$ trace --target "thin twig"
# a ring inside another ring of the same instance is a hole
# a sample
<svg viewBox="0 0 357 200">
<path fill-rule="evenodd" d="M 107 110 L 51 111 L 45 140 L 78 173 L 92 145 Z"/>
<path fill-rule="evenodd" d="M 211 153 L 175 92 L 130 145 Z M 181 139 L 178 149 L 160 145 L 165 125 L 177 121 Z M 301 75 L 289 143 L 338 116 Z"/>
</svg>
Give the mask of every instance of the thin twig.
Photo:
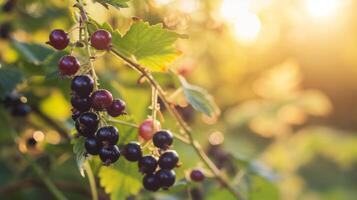
<svg viewBox="0 0 357 200">
<path fill-rule="evenodd" d="M 88 181 L 89 179 L 90 188 L 92 196 L 92 200 L 98 200 L 98 194 L 96 185 L 95 178 L 90 165 L 88 161 L 86 163 L 85 161 L 84 168 L 87 173 Z"/>
</svg>

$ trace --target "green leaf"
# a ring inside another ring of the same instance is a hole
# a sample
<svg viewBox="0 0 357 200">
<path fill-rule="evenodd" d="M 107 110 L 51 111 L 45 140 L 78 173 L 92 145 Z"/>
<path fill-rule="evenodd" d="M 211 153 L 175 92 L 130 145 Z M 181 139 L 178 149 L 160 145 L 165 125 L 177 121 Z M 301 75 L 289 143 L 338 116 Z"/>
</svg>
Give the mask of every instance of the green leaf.
<svg viewBox="0 0 357 200">
<path fill-rule="evenodd" d="M 127 8 L 128 6 L 127 2 L 131 0 L 94 0 L 94 2 L 97 2 L 101 4 L 106 8 L 108 9 L 110 5 L 118 9 L 123 8 Z"/>
<path fill-rule="evenodd" d="M 279 198 L 279 192 L 277 188 L 273 183 L 269 181 L 265 178 L 261 176 L 255 175 L 254 175 L 250 177 L 251 185 L 250 183 L 249 191 L 248 195 L 250 200 L 262 200 L 260 199 L 269 200 L 278 200 Z"/>
<path fill-rule="evenodd" d="M 85 141 L 85 139 L 84 137 L 80 137 L 78 138 L 74 138 L 71 142 L 73 145 L 73 152 L 75 153 L 76 159 L 77 164 L 80 172 L 83 177 L 85 176 L 84 171 L 84 170 L 83 166 L 86 159 L 85 153 L 86 153 L 84 145 Z"/>
<path fill-rule="evenodd" d="M 94 27 L 104 29 L 111 32 L 112 36 L 113 48 L 115 49 L 125 56 L 130 58 L 132 57 L 136 59 L 136 61 L 144 67 L 152 71 L 161 71 L 159 72 L 167 71 L 168 67 L 181 53 L 174 47 L 174 44 L 178 38 L 184 38 L 185 36 L 168 30 L 163 28 L 163 24 L 150 25 L 149 23 L 141 21 L 135 21 L 127 32 L 122 36 L 118 30 L 113 30 L 111 26 L 107 23 L 100 25 L 92 19 L 91 21 L 90 32 L 93 32 Z"/>
<path fill-rule="evenodd" d="M 126 199 L 130 195 L 135 195 L 139 192 L 142 187 L 141 181 L 142 177 L 140 174 L 136 163 L 131 163 L 127 161 L 123 158 L 121 158 L 113 165 L 109 167 L 101 167 L 99 172 L 100 182 L 101 186 L 104 187 L 106 193 L 110 193 L 110 200 L 119 200 Z"/>
<path fill-rule="evenodd" d="M 110 121 L 109 122 L 110 124 L 115 126 L 118 129 L 120 137 L 119 144 L 121 144 L 122 145 L 132 141 L 137 141 L 138 139 L 138 129 L 135 127 L 133 127 L 119 122 L 126 122 L 131 124 L 135 124 L 135 123 L 131 116 L 127 115 L 124 115 Z M 115 122 L 116 121 L 118 122 Z"/>
<path fill-rule="evenodd" d="M 17 51 L 20 55 L 20 57 L 28 62 L 36 65 L 40 65 L 43 61 L 44 62 L 47 57 L 54 53 L 55 53 L 55 51 L 44 46 L 39 44 L 31 43 L 26 43 L 15 40 L 12 40 L 11 43 L 12 45 Z"/>
<path fill-rule="evenodd" d="M 0 99 L 5 97 L 6 95 L 10 93 L 16 88 L 17 84 L 21 83 L 22 82 L 24 77 L 23 76 L 22 72 L 17 69 L 13 67 L 1 67 L 1 64 L 0 66 Z"/>
<path fill-rule="evenodd" d="M 202 88 L 199 87 L 188 83 L 184 77 L 180 76 L 179 75 L 179 79 L 181 83 L 183 88 L 184 94 L 187 100 L 192 106 L 195 110 L 199 111 L 211 117 L 215 117 L 219 115 L 220 111 L 213 98 L 207 91 Z"/>
</svg>

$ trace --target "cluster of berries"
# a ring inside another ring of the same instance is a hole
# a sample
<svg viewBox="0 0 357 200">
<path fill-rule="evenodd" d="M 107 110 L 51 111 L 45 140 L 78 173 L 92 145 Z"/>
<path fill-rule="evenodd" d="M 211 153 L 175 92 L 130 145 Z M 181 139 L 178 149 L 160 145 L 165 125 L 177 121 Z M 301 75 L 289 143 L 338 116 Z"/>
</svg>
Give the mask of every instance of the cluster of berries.
<svg viewBox="0 0 357 200">
<path fill-rule="evenodd" d="M 100 112 L 106 111 L 110 116 L 115 117 L 126 114 L 125 109 L 126 105 L 125 102 L 119 99 L 113 99 L 112 95 L 108 90 L 102 89 L 94 90 L 94 81 L 90 75 L 77 75 L 73 77 L 71 84 L 72 94 L 71 103 L 73 107 L 72 112 L 72 118 L 75 122 L 75 126 L 80 136 L 86 137 L 85 148 L 88 154 L 93 155 L 98 155 L 105 165 L 109 165 L 115 162 L 119 159 L 120 155 L 119 149 L 116 145 L 119 139 L 118 129 L 113 126 L 104 126 L 99 128 L 100 122 L 98 114 Z M 80 62 L 73 55 L 66 55 L 61 58 L 59 62 L 59 71 L 62 76 L 72 76 L 76 74 L 80 67 Z M 56 29 L 51 32 L 47 43 L 58 50 L 63 50 L 71 43 L 68 35 L 64 30 Z M 91 37 L 91 44 L 95 49 L 100 50 L 109 49 L 111 44 L 111 37 L 110 33 L 104 30 L 97 30 Z"/>
<path fill-rule="evenodd" d="M 7 108 L 12 115 L 18 117 L 23 117 L 27 115 L 31 112 L 31 108 L 27 103 L 27 98 L 23 96 L 21 96 L 17 94 L 11 94 L 5 97 L 5 98 L 2 102 L 5 107 L 6 108 Z"/>
</svg>

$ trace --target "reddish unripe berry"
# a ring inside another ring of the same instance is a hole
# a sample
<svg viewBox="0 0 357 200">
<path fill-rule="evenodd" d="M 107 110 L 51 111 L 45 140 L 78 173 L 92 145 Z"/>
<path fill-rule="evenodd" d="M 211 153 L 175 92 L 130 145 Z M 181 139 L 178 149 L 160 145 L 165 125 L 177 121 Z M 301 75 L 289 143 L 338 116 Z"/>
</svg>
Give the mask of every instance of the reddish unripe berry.
<svg viewBox="0 0 357 200">
<path fill-rule="evenodd" d="M 91 37 L 91 43 L 94 48 L 98 50 L 108 50 L 110 48 L 112 40 L 112 36 L 111 35 L 108 31 L 100 29 L 93 33 L 93 35 Z"/>
<path fill-rule="evenodd" d="M 197 169 L 195 169 L 191 171 L 190 176 L 191 180 L 196 182 L 200 182 L 204 180 L 205 179 L 205 175 L 204 174 L 201 170 Z"/>
<path fill-rule="evenodd" d="M 125 110 L 126 104 L 125 102 L 119 99 L 113 101 L 109 108 L 107 108 L 107 112 L 110 116 L 115 117 L 117 117 L 121 115 L 126 114 Z"/>
<path fill-rule="evenodd" d="M 146 141 L 147 141 L 151 140 L 153 136 L 157 131 L 161 129 L 160 121 L 159 123 L 157 120 L 154 128 L 154 124 L 153 119 L 148 119 L 146 120 L 140 124 L 139 129 L 139 136 L 145 140 Z"/>
<path fill-rule="evenodd" d="M 75 57 L 68 55 L 62 57 L 59 62 L 59 70 L 61 75 L 65 75 L 70 76 L 76 74 L 80 67 L 80 63 L 79 62 Z"/>
<path fill-rule="evenodd" d="M 113 97 L 112 95 L 109 91 L 102 89 L 100 90 L 98 90 L 92 93 L 91 98 L 91 105 L 93 109 L 100 111 L 104 110 L 110 107 L 113 101 Z"/>
<path fill-rule="evenodd" d="M 52 31 L 49 37 L 49 41 L 46 43 L 58 50 L 62 50 L 66 48 L 68 45 L 70 41 L 68 34 L 63 30 L 59 29 L 56 29 Z"/>
</svg>

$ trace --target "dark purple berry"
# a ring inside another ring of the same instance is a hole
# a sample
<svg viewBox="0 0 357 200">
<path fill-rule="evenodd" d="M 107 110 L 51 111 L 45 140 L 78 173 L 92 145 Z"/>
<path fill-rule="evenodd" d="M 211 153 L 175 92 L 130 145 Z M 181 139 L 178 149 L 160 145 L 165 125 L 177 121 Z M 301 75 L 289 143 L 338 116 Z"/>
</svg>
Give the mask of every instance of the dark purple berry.
<svg viewBox="0 0 357 200">
<path fill-rule="evenodd" d="M 7 0 L 3 6 L 2 9 L 4 12 L 10 12 L 14 10 L 16 6 L 16 1 L 18 0 Z"/>
<path fill-rule="evenodd" d="M 161 149 L 165 150 L 169 148 L 172 145 L 173 141 L 173 136 L 171 132 L 166 130 L 162 130 L 157 132 L 156 132 L 153 137 L 153 142 L 155 146 Z"/>
<path fill-rule="evenodd" d="M 155 191 L 159 190 L 160 186 L 158 181 L 155 175 L 153 174 L 150 174 L 146 175 L 143 179 L 143 185 L 145 189 L 151 191 L 155 192 Z"/>
<path fill-rule="evenodd" d="M 81 111 L 80 113 L 80 111 L 76 109 L 72 109 L 72 117 L 73 121 L 76 121 L 82 113 Z"/>
<path fill-rule="evenodd" d="M 125 102 L 119 99 L 115 100 L 114 100 L 107 110 L 107 112 L 110 116 L 115 117 L 117 117 L 121 115 L 126 114 L 125 112 L 125 108 L 126 106 Z"/>
<path fill-rule="evenodd" d="M 11 114 L 16 117 L 24 117 L 28 115 L 31 111 L 31 107 L 29 105 L 22 103 L 17 105 L 16 105 L 10 109 Z"/>
<path fill-rule="evenodd" d="M 205 178 L 205 176 L 202 171 L 198 169 L 195 169 L 191 171 L 190 176 L 191 180 L 196 182 L 200 182 L 204 180 Z"/>
<path fill-rule="evenodd" d="M 119 134 L 117 128 L 113 126 L 107 126 L 103 127 L 98 130 L 96 135 L 99 142 L 100 141 L 102 144 L 107 145 L 114 145 L 118 142 L 119 138 Z"/>
<path fill-rule="evenodd" d="M 75 124 L 76 126 L 77 131 L 83 136 L 88 137 L 92 137 L 98 128 L 99 123 L 99 119 L 98 115 L 92 112 L 86 112 L 82 114 L 81 114 L 79 118 L 77 119 Z"/>
<path fill-rule="evenodd" d="M 12 25 L 9 23 L 3 23 L 5 24 L 1 24 L 0 27 L 0 38 L 4 39 L 8 39 L 10 36 L 10 34 L 12 30 Z"/>
<path fill-rule="evenodd" d="M 61 75 L 65 75 L 70 76 L 76 74 L 80 67 L 80 63 L 79 62 L 75 57 L 68 55 L 62 57 L 59 62 L 59 70 Z"/>
<path fill-rule="evenodd" d="M 166 169 L 170 170 L 176 167 L 178 163 L 179 159 L 179 157 L 176 151 L 171 150 L 164 153 L 160 156 L 158 163 L 161 169 Z"/>
<path fill-rule="evenodd" d="M 50 33 L 49 40 L 47 43 L 53 47 L 58 50 L 62 50 L 66 48 L 68 45 L 70 41 L 68 34 L 63 30 L 59 29 L 55 29 Z"/>
<path fill-rule="evenodd" d="M 142 156 L 142 152 L 140 144 L 136 142 L 131 142 L 127 144 L 126 144 L 122 152 L 124 156 L 128 161 L 133 161 L 131 162 L 138 161 Z"/>
<path fill-rule="evenodd" d="M 11 107 L 15 106 L 19 104 L 23 103 L 19 95 L 15 94 L 10 94 L 9 96 L 8 94 L 2 102 L 4 105 L 4 106 L 8 108 Z"/>
<path fill-rule="evenodd" d="M 112 103 L 113 102 L 113 98 L 112 94 L 108 91 L 103 89 L 99 90 L 98 90 L 92 93 L 91 98 L 91 104 L 93 109 L 100 111 L 104 110 L 109 107 Z"/>
<path fill-rule="evenodd" d="M 27 146 L 28 147 L 32 148 L 36 146 L 37 142 L 33 137 L 29 137 L 31 138 L 28 138 L 26 142 Z"/>
<path fill-rule="evenodd" d="M 139 171 L 146 174 L 152 174 L 156 169 L 158 165 L 157 158 L 153 157 L 155 156 L 148 155 L 141 158 L 138 163 Z"/>
<path fill-rule="evenodd" d="M 116 162 L 119 158 L 120 157 L 120 153 L 119 148 L 115 145 L 113 146 L 104 147 L 100 148 L 99 152 L 99 156 L 102 161 L 105 165 L 109 165 Z"/>
<path fill-rule="evenodd" d="M 80 112 L 84 112 L 89 111 L 91 107 L 91 103 L 89 97 L 85 97 L 73 96 L 71 99 L 71 103 L 73 107 L 74 108 L 80 111 Z"/>
<path fill-rule="evenodd" d="M 82 75 L 74 77 L 71 83 L 71 88 L 73 92 L 75 92 L 76 95 L 83 97 L 88 97 L 91 93 L 93 91 L 94 83 L 93 79 L 90 76 L 86 75 Z"/>
<path fill-rule="evenodd" d="M 99 150 L 101 147 L 100 143 L 95 139 L 97 138 L 86 138 L 85 144 L 85 148 L 87 152 L 88 153 L 92 155 L 97 155 L 99 154 Z"/>
<path fill-rule="evenodd" d="M 176 175 L 174 171 L 173 170 L 159 169 L 161 170 L 157 171 L 155 175 L 158 182 L 161 188 L 162 187 L 164 189 L 168 189 L 170 187 L 175 183 Z"/>
<path fill-rule="evenodd" d="M 104 30 L 96 30 L 91 37 L 91 43 L 94 48 L 98 50 L 108 50 L 111 46 L 112 37 L 110 33 L 108 31 Z"/>
</svg>

